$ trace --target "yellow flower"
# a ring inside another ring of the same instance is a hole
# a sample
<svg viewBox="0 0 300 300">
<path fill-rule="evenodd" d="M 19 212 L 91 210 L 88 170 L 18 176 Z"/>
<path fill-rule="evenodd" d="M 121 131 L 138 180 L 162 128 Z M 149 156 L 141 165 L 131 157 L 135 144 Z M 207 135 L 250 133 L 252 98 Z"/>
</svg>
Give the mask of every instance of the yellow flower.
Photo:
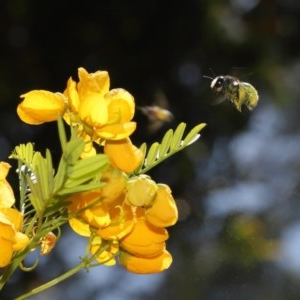
<svg viewBox="0 0 300 300">
<path fill-rule="evenodd" d="M 129 138 L 116 141 L 108 140 L 105 143 L 104 148 L 104 152 L 109 158 L 111 163 L 114 167 L 123 171 L 129 173 L 133 171 L 138 167 L 139 167 L 141 163 L 143 158 L 143 154 L 141 150 L 134 146 L 131 142 Z"/>
<path fill-rule="evenodd" d="M 172 256 L 167 250 L 163 250 L 159 255 L 149 258 L 141 257 L 133 255 L 125 251 L 120 251 L 119 256 L 119 263 L 129 271 L 133 273 L 142 274 L 151 274 L 161 272 L 169 268 L 172 262 Z"/>
<path fill-rule="evenodd" d="M 9 264 L 12 258 L 14 251 L 20 250 L 26 247 L 29 242 L 29 238 L 24 234 L 20 232 L 23 220 L 21 213 L 14 209 L 7 207 L 0 207 L 0 246 L 1 244 L 0 251 L 0 267 L 4 267 Z"/>
<path fill-rule="evenodd" d="M 36 125 L 57 120 L 58 116 L 64 114 L 66 108 L 65 99 L 63 95 L 58 93 L 53 93 L 48 91 L 40 90 L 34 90 L 20 96 L 25 99 L 19 104 L 17 108 L 17 112 L 19 116 L 22 121 L 29 124 Z"/>
<path fill-rule="evenodd" d="M 173 225 L 177 222 L 178 218 L 178 212 L 176 204 L 172 196 L 170 188 L 164 184 L 158 184 L 158 189 L 152 206 L 145 208 L 145 216 L 148 222 L 155 226 L 162 227 L 167 227 Z"/>
<path fill-rule="evenodd" d="M 106 172 L 101 180 L 106 183 L 103 188 L 93 191 L 75 194 L 68 199 L 69 202 L 70 200 L 69 211 L 75 214 L 75 217 L 70 219 L 69 223 L 73 230 L 77 233 L 84 236 L 90 236 L 91 232 L 90 227 L 97 229 L 97 234 L 107 240 L 120 239 L 131 231 L 134 225 L 134 216 L 133 209 L 131 206 L 124 204 L 125 194 L 125 186 L 127 178 L 124 173 L 114 169 L 111 169 Z M 80 213 L 76 216 L 79 211 Z"/>
<path fill-rule="evenodd" d="M 89 73 L 83 68 L 78 68 L 78 74 L 79 80 L 78 84 L 70 78 L 67 84 L 67 89 L 63 92 L 69 103 L 69 111 L 64 117 L 68 124 L 77 125 L 82 136 L 89 135 L 92 140 L 101 144 L 105 140 L 118 140 L 123 139 L 132 134 L 136 127 L 136 123 L 131 121 L 134 115 L 135 107 L 134 98 L 130 93 L 123 89 L 117 89 L 109 90 L 109 74 L 105 71 L 98 71 L 94 73 Z"/>
<path fill-rule="evenodd" d="M 0 208 L 1 206 L 6 207 L 10 207 L 15 203 L 15 199 L 13 191 L 9 183 L 7 182 L 6 177 L 11 166 L 8 163 L 4 162 L 0 162 Z"/>
</svg>

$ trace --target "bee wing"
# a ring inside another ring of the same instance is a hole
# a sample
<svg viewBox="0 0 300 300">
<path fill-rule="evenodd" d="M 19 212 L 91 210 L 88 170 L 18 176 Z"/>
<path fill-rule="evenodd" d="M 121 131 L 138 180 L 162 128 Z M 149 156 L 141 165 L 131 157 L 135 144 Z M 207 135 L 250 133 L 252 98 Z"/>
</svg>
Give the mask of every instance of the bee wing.
<svg viewBox="0 0 300 300">
<path fill-rule="evenodd" d="M 165 122 L 158 120 L 154 120 L 156 121 L 149 122 L 148 127 L 147 126 L 148 131 L 150 134 L 154 134 L 156 132 L 160 129 L 161 129 Z"/>
<path fill-rule="evenodd" d="M 227 100 L 229 100 L 225 97 L 223 96 L 219 96 L 217 97 L 213 100 L 211 101 L 211 105 L 218 105 L 222 103 Z"/>
<path fill-rule="evenodd" d="M 154 97 L 154 101 L 153 105 L 156 105 L 162 108 L 168 109 L 169 105 L 169 102 L 164 92 L 162 91 L 164 90 L 159 89 L 155 92 Z"/>
</svg>

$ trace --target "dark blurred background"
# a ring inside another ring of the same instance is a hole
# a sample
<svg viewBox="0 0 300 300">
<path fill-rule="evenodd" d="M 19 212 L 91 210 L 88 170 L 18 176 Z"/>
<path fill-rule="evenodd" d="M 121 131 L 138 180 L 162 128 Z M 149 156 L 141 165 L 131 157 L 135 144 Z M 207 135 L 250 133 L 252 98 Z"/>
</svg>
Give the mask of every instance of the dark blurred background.
<svg viewBox="0 0 300 300">
<path fill-rule="evenodd" d="M 0 61 L 0 159 L 8 162 L 8 156 L 16 144 L 33 141 L 39 151 L 49 146 L 55 159 L 60 155 L 56 125 L 29 126 L 21 123 L 16 114 L 16 108 L 22 94 L 33 89 L 43 89 L 62 92 L 70 75 L 77 81 L 77 68 L 82 66 L 90 72 L 108 70 L 111 80 L 111 88 L 122 87 L 131 92 L 139 106 L 154 104 L 157 90 L 163 91 L 175 118 L 151 135 L 147 130 L 147 118 L 137 110 L 135 117 L 139 127 L 132 137 L 136 145 L 160 140 L 167 128 L 174 128 L 181 122 L 186 122 L 188 129 L 201 122 L 207 123 L 200 140 L 189 148 L 161 164 L 150 173 L 155 181 L 170 184 L 180 212 L 180 222 L 170 229 L 168 247 L 175 261 L 165 273 L 153 275 L 136 275 L 128 273 L 120 267 L 99 267 L 87 273 L 83 271 L 72 278 L 31 299 L 79 300 L 84 299 L 103 300 L 128 299 L 221 299 L 250 300 L 254 299 L 295 300 L 300 298 L 300 203 L 299 194 L 300 172 L 300 126 L 299 122 L 300 68 L 300 2 L 291 0 L 251 0 L 121 1 L 68 1 L 6 0 L 0 2 L 0 32 L 1 36 Z M 85 240 L 70 232 L 67 226 L 63 230 L 63 237 L 51 255 L 41 258 L 39 267 L 31 273 L 18 272 L 1 293 L 1 300 L 11 299 L 32 288 L 55 277 L 76 264 L 83 253 Z M 244 109 L 241 114 L 228 102 L 212 105 L 216 96 L 210 91 L 210 80 L 202 76 L 213 76 L 230 73 L 254 85 L 260 94 L 259 104 L 252 113 Z M 13 170 L 8 177 L 11 182 L 16 182 Z"/>
</svg>

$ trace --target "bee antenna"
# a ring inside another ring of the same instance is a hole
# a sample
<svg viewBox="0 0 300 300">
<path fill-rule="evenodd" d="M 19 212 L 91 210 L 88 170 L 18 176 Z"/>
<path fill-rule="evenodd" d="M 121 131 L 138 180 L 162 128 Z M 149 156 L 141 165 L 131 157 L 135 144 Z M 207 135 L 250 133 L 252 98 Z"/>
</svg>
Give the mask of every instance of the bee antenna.
<svg viewBox="0 0 300 300">
<path fill-rule="evenodd" d="M 213 80 L 214 78 L 209 76 L 203 75 L 203 78 L 207 78 Z"/>
</svg>

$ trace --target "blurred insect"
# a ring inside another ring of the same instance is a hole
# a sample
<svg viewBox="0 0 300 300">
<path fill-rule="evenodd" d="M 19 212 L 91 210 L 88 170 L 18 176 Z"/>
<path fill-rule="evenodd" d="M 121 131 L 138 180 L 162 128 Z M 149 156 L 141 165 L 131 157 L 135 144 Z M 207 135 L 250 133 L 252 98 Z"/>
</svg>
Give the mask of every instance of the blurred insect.
<svg viewBox="0 0 300 300">
<path fill-rule="evenodd" d="M 153 105 L 149 106 L 143 106 L 137 107 L 148 119 L 149 123 L 148 125 L 148 129 L 149 133 L 154 133 L 160 129 L 165 123 L 172 121 L 174 117 L 171 111 L 168 110 L 168 101 L 165 95 L 161 90 L 157 91 Z"/>
<path fill-rule="evenodd" d="M 213 91 L 222 97 L 221 102 L 227 99 L 232 103 L 233 103 L 237 110 L 241 112 L 242 106 L 243 104 L 250 110 L 254 109 L 258 103 L 259 97 L 256 89 L 249 83 L 240 81 L 238 78 L 228 75 L 222 75 L 214 78 L 206 76 L 203 76 L 207 78 L 212 79 L 211 86 L 210 86 Z"/>
</svg>

